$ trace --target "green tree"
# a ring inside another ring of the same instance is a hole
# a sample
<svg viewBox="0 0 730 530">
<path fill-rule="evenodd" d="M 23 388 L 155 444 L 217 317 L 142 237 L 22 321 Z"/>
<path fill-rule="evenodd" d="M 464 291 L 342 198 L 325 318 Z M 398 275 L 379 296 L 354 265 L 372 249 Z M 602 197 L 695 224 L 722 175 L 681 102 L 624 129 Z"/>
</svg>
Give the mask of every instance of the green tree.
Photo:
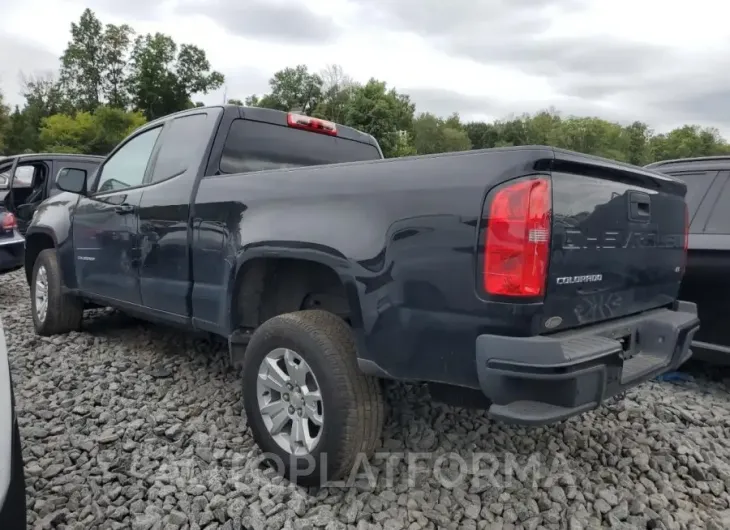
<svg viewBox="0 0 730 530">
<path fill-rule="evenodd" d="M 323 79 L 317 74 L 310 73 L 306 65 L 299 65 L 295 67 L 289 67 L 275 73 L 269 82 L 271 92 L 261 97 L 253 95 L 246 99 L 247 106 L 255 106 L 285 111 L 295 111 L 307 114 L 312 114 L 322 100 L 323 92 Z"/>
<path fill-rule="evenodd" d="M 7 145 L 8 141 L 7 135 L 9 131 L 9 127 L 11 123 L 9 113 L 9 108 L 4 102 L 4 97 L 1 91 L 0 94 L 0 153 L 5 153 L 7 149 Z"/>
<path fill-rule="evenodd" d="M 528 145 L 528 134 L 526 124 L 526 117 L 521 118 L 515 118 L 502 122 L 497 120 L 496 124 L 499 130 L 499 138 L 494 147 Z"/>
<path fill-rule="evenodd" d="M 208 60 L 204 51 L 192 45 L 183 44 L 179 48 L 172 38 L 157 32 L 154 36 L 149 34 L 137 37 L 131 54 L 127 84 L 134 108 L 141 111 L 150 120 L 174 112 L 194 107 L 191 96 L 195 94 L 205 93 L 218 88 L 223 84 L 224 76 L 216 71 L 212 71 Z"/>
<path fill-rule="evenodd" d="M 22 86 L 22 94 L 26 102 L 26 109 L 31 108 L 36 112 L 43 117 L 49 116 L 56 113 L 67 112 L 72 110 L 70 103 L 64 96 L 61 83 L 55 79 L 52 75 L 47 75 L 43 77 L 25 76 L 21 76 Z"/>
<path fill-rule="evenodd" d="M 134 33 L 131 27 L 125 24 L 119 26 L 108 24 L 104 32 L 102 40 L 102 50 L 103 70 L 102 89 L 108 106 L 126 110 L 129 100 L 126 83 L 127 65 L 127 58 L 132 37 Z"/>
<path fill-rule="evenodd" d="M 44 119 L 40 132 L 40 140 L 45 149 L 52 152 L 69 153 L 89 153 L 91 144 L 96 133 L 92 114 L 87 111 L 80 111 L 74 116 L 63 114 L 56 114 Z"/>
<path fill-rule="evenodd" d="M 255 94 L 253 94 L 245 98 L 245 106 L 254 107 L 262 107 L 264 106 L 260 104 L 262 98 L 261 98 Z"/>
<path fill-rule="evenodd" d="M 499 140 L 499 131 L 496 125 L 494 124 L 482 122 L 471 122 L 464 125 L 464 128 L 474 149 L 478 149 L 493 148 Z"/>
<path fill-rule="evenodd" d="M 560 116 L 553 108 L 549 110 L 542 111 L 532 116 L 527 116 L 523 117 L 524 127 L 525 143 L 536 145 L 556 145 L 558 141 L 563 122 Z"/>
<path fill-rule="evenodd" d="M 396 135 L 396 140 L 391 150 L 390 157 L 400 157 L 417 155 L 418 153 L 413 143 L 412 135 L 405 131 L 399 131 Z"/>
<path fill-rule="evenodd" d="M 345 73 L 341 66 L 337 65 L 330 65 L 324 69 L 319 75 L 322 80 L 321 98 L 312 115 L 339 123 L 344 123 L 347 115 L 347 110 L 358 87 L 354 80 Z"/>
<path fill-rule="evenodd" d="M 385 156 L 389 157 L 396 156 L 403 141 L 402 133 L 410 134 L 413 128 L 413 118 L 415 107 L 407 95 L 399 94 L 393 89 L 388 90 L 385 83 L 371 78 L 365 85 L 355 89 L 352 100 L 347 109 L 345 124 L 372 135 L 378 141 Z"/>
<path fill-rule="evenodd" d="M 467 133 L 461 124 L 458 115 L 454 114 L 446 120 L 441 119 L 430 113 L 423 113 L 416 118 L 413 123 L 414 148 L 418 154 L 431 154 L 435 153 L 468 150 L 472 148 L 472 144 Z"/>
<path fill-rule="evenodd" d="M 237 99 L 228 99 L 227 104 L 234 105 L 243 106 L 244 104 L 241 100 Z"/>
<path fill-rule="evenodd" d="M 78 112 L 74 115 L 62 114 L 56 114 L 44 119 L 40 131 L 40 142 L 45 150 L 54 152 L 96 154 L 106 155 L 122 140 L 135 129 L 145 123 L 145 117 L 139 112 L 129 112 L 119 109 L 100 105 L 93 113 L 86 111 Z"/>
<path fill-rule="evenodd" d="M 69 101 L 64 94 L 61 83 L 50 75 L 43 77 L 22 76 L 23 95 L 25 99 L 25 105 L 21 111 L 17 107 L 11 118 L 13 133 L 12 141 L 13 151 L 18 153 L 27 152 L 38 152 L 41 148 L 39 137 L 39 131 L 43 119 L 55 114 L 65 112 L 71 112 L 73 109 Z"/>
<path fill-rule="evenodd" d="M 666 133 L 653 136 L 649 141 L 649 147 L 652 159 L 657 160 L 725 154 L 730 152 L 728 145 L 721 137 L 718 131 L 713 128 L 705 128 L 695 125 L 686 125 Z"/>
<path fill-rule="evenodd" d="M 646 123 L 636 121 L 625 127 L 623 132 L 625 136 L 626 156 L 626 161 L 635 165 L 644 165 L 649 163 L 651 154 L 649 148 L 649 144 L 652 134 Z"/>
<path fill-rule="evenodd" d="M 77 22 L 71 24 L 71 38 L 61 58 L 61 85 L 66 96 L 76 109 L 90 111 L 103 104 L 125 109 L 129 99 L 126 88 L 126 66 L 132 37 L 134 33 L 131 27 L 125 24 L 119 26 L 111 24 L 104 26 L 91 9 L 86 8 Z"/>
<path fill-rule="evenodd" d="M 554 145 L 580 152 L 624 161 L 627 156 L 627 149 L 623 142 L 625 138 L 622 128 L 619 124 L 610 122 L 593 117 L 571 117 L 563 120 Z"/>
<path fill-rule="evenodd" d="M 101 106 L 95 111 L 93 116 L 96 133 L 92 142 L 89 147 L 88 153 L 106 155 L 120 142 L 133 131 L 147 122 L 147 121 L 142 113 L 138 111 L 130 112 L 121 109 L 105 106 Z"/>
<path fill-rule="evenodd" d="M 0 148 L 0 153 L 9 154 L 15 154 L 29 152 L 35 152 L 39 143 L 38 138 L 38 129 L 29 122 L 27 114 L 21 111 L 17 104 L 13 112 L 9 117 L 5 130 L 5 144 L 4 149 Z M 3 133 L 0 133 L 1 138 Z M 2 141 L 0 138 L 0 145 Z"/>
<path fill-rule="evenodd" d="M 61 82 L 68 97 L 75 107 L 82 110 L 92 111 L 102 102 L 104 71 L 104 35 L 102 24 L 91 9 L 87 8 L 82 14 L 78 23 L 71 23 L 71 39 L 61 58 Z"/>
</svg>

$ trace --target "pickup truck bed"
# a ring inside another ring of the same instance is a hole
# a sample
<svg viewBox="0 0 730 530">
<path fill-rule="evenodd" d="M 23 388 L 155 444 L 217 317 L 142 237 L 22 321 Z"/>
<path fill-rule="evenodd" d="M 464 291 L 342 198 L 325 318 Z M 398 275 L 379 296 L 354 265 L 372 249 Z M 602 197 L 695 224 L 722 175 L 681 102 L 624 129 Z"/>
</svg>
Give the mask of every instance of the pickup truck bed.
<svg viewBox="0 0 730 530">
<path fill-rule="evenodd" d="M 359 453 L 370 454 L 377 445 L 384 421 L 381 379 L 421 381 L 482 393 L 492 418 L 518 423 L 548 424 L 598 406 L 605 398 L 677 365 L 690 355 L 688 346 L 699 324 L 694 305 L 676 300 L 686 258 L 686 187 L 681 181 L 644 169 L 540 145 L 385 160 L 373 138 L 352 129 L 308 117 L 269 110 L 226 106 L 195 109 L 166 117 L 140 128 L 114 150 L 92 178 L 70 174 L 58 185 L 68 191 L 46 202 L 28 230 L 26 260 L 36 332 L 45 335 L 79 328 L 84 307 L 90 303 L 112 306 L 146 319 L 228 339 L 233 361 L 242 363 L 245 412 L 257 442 L 291 479 L 307 485 L 348 475 Z"/>
</svg>

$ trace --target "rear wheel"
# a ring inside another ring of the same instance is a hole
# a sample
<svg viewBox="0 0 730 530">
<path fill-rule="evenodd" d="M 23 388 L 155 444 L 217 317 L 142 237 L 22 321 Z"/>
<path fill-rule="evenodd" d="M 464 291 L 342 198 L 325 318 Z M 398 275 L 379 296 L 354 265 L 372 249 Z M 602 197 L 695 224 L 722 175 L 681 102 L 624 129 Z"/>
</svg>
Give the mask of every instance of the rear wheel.
<svg viewBox="0 0 730 530">
<path fill-rule="evenodd" d="M 83 312 L 83 303 L 78 298 L 62 292 L 61 273 L 58 263 L 55 249 L 46 249 L 39 253 L 34 265 L 31 286 L 31 305 L 34 328 L 39 335 L 51 335 L 65 333 L 79 329 L 81 324 Z"/>
<path fill-rule="evenodd" d="M 382 389 L 378 380 L 362 374 L 357 367 L 355 347 L 351 330 L 341 318 L 325 311 L 310 310 L 279 315 L 263 323 L 254 333 L 244 355 L 243 366 L 243 390 L 245 411 L 256 442 L 268 458 L 284 476 L 304 486 L 318 485 L 328 481 L 348 478 L 359 455 L 370 457 L 381 437 L 384 418 Z"/>
</svg>

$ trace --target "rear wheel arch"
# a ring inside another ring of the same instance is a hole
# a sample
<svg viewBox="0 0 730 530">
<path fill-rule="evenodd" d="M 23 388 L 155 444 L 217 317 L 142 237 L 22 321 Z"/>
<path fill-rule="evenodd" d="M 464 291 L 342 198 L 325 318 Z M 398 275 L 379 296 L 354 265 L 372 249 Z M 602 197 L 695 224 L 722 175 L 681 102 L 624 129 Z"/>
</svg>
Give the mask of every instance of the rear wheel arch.
<svg viewBox="0 0 730 530">
<path fill-rule="evenodd" d="M 359 302 L 354 282 L 350 276 L 339 272 L 332 264 L 308 257 L 293 256 L 281 257 L 260 257 L 250 258 L 241 265 L 236 276 L 229 307 L 230 329 L 234 330 L 238 328 L 253 329 L 274 316 L 304 309 L 322 309 L 336 314 L 356 328 L 361 321 Z"/>
</svg>

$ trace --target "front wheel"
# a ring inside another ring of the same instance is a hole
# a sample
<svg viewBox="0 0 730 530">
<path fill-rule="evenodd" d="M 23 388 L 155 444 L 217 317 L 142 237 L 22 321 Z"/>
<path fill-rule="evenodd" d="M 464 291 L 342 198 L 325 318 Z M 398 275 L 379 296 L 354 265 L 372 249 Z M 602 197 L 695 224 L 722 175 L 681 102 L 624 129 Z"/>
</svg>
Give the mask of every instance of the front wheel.
<svg viewBox="0 0 730 530">
<path fill-rule="evenodd" d="M 371 456 L 381 436 L 384 419 L 384 408 L 382 390 L 378 380 L 361 373 L 357 367 L 355 346 L 350 328 L 343 320 L 333 314 L 318 309 L 279 315 L 263 323 L 253 334 L 243 359 L 243 386 L 244 408 L 255 440 L 265 455 L 287 478 L 304 486 L 312 486 L 348 477 L 359 458 Z"/>
<path fill-rule="evenodd" d="M 83 303 L 73 295 L 62 293 L 61 273 L 55 249 L 46 249 L 39 253 L 34 264 L 31 286 L 31 306 L 34 328 L 39 335 L 51 335 L 65 333 L 79 329 L 81 324 L 83 312 Z"/>
</svg>

